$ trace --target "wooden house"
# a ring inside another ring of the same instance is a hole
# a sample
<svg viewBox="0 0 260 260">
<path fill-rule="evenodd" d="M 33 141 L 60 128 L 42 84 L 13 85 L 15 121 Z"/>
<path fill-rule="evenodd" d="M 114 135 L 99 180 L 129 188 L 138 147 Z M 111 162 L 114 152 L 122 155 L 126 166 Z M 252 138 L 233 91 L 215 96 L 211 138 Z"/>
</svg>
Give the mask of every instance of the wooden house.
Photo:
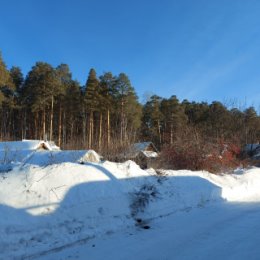
<svg viewBox="0 0 260 260">
<path fill-rule="evenodd" d="M 136 143 L 131 146 L 129 150 L 126 154 L 126 159 L 132 160 L 139 164 L 142 169 L 148 168 L 150 167 L 152 162 L 159 156 L 158 151 L 154 144 L 151 142 L 139 142 L 141 143 Z"/>
</svg>

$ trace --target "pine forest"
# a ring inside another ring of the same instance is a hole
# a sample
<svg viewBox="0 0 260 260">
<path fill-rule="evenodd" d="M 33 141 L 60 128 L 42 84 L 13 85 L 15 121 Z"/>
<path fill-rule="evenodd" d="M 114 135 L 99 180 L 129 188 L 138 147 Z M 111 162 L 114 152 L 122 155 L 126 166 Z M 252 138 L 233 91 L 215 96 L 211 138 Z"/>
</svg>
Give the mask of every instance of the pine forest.
<svg viewBox="0 0 260 260">
<path fill-rule="evenodd" d="M 241 147 L 248 143 L 257 143 L 260 138 L 260 118 L 254 107 L 240 107 L 235 104 L 226 104 L 216 101 L 211 103 L 203 102 L 194 102 L 186 100 L 180 101 L 174 94 L 169 98 L 165 98 L 155 95 L 150 96 L 142 105 L 128 77 L 124 72 L 117 75 L 107 72 L 98 76 L 93 68 L 86 72 L 86 82 L 83 86 L 77 81 L 73 79 L 69 66 L 65 64 L 61 64 L 55 68 L 46 62 L 36 62 L 27 75 L 23 75 L 20 68 L 15 66 L 8 69 L 2 57 L 0 57 L 0 140 L 42 139 L 53 140 L 56 144 L 64 149 L 94 149 L 104 155 L 111 155 L 135 142 L 146 141 L 151 141 L 161 150 L 173 147 L 187 151 L 194 149 L 203 149 L 221 143 L 229 143 Z"/>
</svg>

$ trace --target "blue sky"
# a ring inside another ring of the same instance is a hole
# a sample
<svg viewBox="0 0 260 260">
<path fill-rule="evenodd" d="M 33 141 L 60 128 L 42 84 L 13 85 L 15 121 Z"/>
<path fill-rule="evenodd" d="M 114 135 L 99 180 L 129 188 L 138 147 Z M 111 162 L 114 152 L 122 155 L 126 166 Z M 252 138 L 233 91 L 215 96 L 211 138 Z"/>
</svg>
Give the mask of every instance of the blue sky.
<svg viewBox="0 0 260 260">
<path fill-rule="evenodd" d="M 0 47 L 4 60 L 9 68 L 13 65 L 21 67 L 25 75 L 37 61 L 45 61 L 55 66 L 66 62 L 70 67 L 74 78 L 84 85 L 90 68 L 94 67 L 99 75 L 110 70 L 114 75 L 124 71 L 129 77 L 139 96 L 141 102 L 145 94 L 154 93 L 163 97 L 169 97 L 176 94 L 180 101 L 184 99 L 209 102 L 216 100 L 228 103 L 233 102 L 240 106 L 249 105 L 259 106 L 260 94 L 260 0 L 149 0 L 98 0 L 94 1 L 82 0 L 1 0 Z"/>
</svg>

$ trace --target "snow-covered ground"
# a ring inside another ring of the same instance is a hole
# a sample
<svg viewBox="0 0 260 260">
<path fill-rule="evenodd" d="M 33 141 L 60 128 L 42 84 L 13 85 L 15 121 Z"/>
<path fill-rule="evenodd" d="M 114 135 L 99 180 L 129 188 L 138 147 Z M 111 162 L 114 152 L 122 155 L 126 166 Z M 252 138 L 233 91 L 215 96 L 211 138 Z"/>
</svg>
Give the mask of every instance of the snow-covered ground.
<svg viewBox="0 0 260 260">
<path fill-rule="evenodd" d="M 56 259 L 62 260 L 73 259 L 89 259 L 101 260 L 106 259 L 119 260 L 173 260 L 171 259 L 186 260 L 198 259 L 201 260 L 224 260 L 259 260 L 260 254 L 259 242 L 260 240 L 260 205 L 251 204 L 243 205 L 236 205 L 218 204 L 214 206 L 210 205 L 205 208 L 196 208 L 188 212 L 181 212 L 151 221 L 149 230 L 134 228 L 113 233 L 102 237 L 98 237 L 84 243 L 75 245 L 67 248 L 61 251 L 56 250 L 50 254 L 42 255 L 39 259 L 51 260 Z"/>
<path fill-rule="evenodd" d="M 124 163 L 114 163 L 110 162 L 82 164 L 76 163 L 61 163 L 44 166 L 33 164 L 17 165 L 12 171 L 0 174 L 0 259 L 132 259 L 193 259 L 196 253 L 199 259 L 205 259 L 212 258 L 216 248 L 216 260 L 222 256 L 226 259 L 235 259 L 236 253 L 230 258 L 218 251 L 222 248 L 236 247 L 247 237 L 246 244 L 241 244 L 241 248 L 248 249 L 253 257 L 258 249 L 250 249 L 258 238 L 256 234 L 250 238 L 250 230 L 260 229 L 260 225 L 252 224 L 246 216 L 259 220 L 260 214 L 260 208 L 258 204 L 260 200 L 260 169 L 255 168 L 245 171 L 240 170 L 230 175 L 217 176 L 206 172 L 176 171 L 162 171 L 159 177 L 153 169 L 142 171 L 132 160 Z M 205 241 L 207 253 L 203 248 Z M 233 243 L 232 237 L 238 241 Z"/>
</svg>

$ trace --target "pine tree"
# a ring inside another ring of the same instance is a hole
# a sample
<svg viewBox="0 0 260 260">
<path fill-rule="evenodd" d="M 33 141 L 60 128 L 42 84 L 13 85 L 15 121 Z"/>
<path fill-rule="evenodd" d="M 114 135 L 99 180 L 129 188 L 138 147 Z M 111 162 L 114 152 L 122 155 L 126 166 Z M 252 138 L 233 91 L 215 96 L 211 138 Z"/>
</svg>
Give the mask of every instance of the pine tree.
<svg viewBox="0 0 260 260">
<path fill-rule="evenodd" d="M 0 89 L 6 88 L 13 89 L 14 89 L 14 85 L 11 78 L 10 73 L 7 68 L 2 58 L 1 51 L 0 54 Z"/>
<path fill-rule="evenodd" d="M 96 76 L 96 73 L 94 69 L 92 69 L 94 68 L 90 69 L 89 75 L 85 86 L 86 90 L 85 91 L 85 98 L 86 112 L 87 112 L 89 116 L 88 125 L 88 146 L 89 148 L 93 148 L 94 134 L 94 112 L 99 111 L 99 94 L 98 90 L 99 82 Z"/>
<path fill-rule="evenodd" d="M 144 105 L 143 110 L 143 117 L 142 122 L 143 120 L 143 129 L 145 138 L 146 138 L 153 141 L 159 148 L 162 143 L 161 132 L 162 124 L 161 126 L 162 120 L 161 106 L 162 98 L 156 95 L 153 95 L 148 102 Z"/>
<path fill-rule="evenodd" d="M 82 145 L 82 140 L 81 140 L 80 136 L 78 141 L 76 138 L 78 136 L 76 132 L 77 127 L 77 123 L 79 123 L 79 120 L 83 120 L 80 118 L 81 106 L 82 98 L 80 86 L 79 82 L 72 80 L 66 89 L 66 93 L 64 99 L 64 103 L 63 124 L 63 139 L 65 143 L 69 143 L 71 147 L 73 142 L 74 143 L 78 143 L 79 140 Z"/>
<path fill-rule="evenodd" d="M 245 142 L 253 144 L 251 143 L 259 142 L 260 134 L 260 120 L 258 116 L 257 117 L 257 113 L 254 108 L 255 107 L 248 107 L 244 112 L 244 122 L 245 128 L 244 126 L 245 132 Z"/>
<path fill-rule="evenodd" d="M 105 126 L 106 132 L 106 140 L 107 148 L 109 148 L 111 139 L 111 110 L 113 113 L 115 109 L 114 104 L 115 89 L 116 81 L 116 77 L 113 76 L 111 72 L 106 72 L 108 73 L 104 73 L 104 75 L 100 76 L 100 84 L 99 88 L 100 98 L 100 102 L 102 105 L 101 107 L 102 111 L 101 116 L 103 112 L 106 116 L 106 128 Z M 100 131 L 99 146 L 99 150 L 101 147 L 101 133 Z"/>
<path fill-rule="evenodd" d="M 10 70 L 10 76 L 15 87 L 15 91 L 19 94 L 21 90 L 22 86 L 24 82 L 24 79 L 23 74 L 20 68 L 16 66 L 13 66 Z"/>
<path fill-rule="evenodd" d="M 226 128 L 227 130 L 230 121 L 229 114 L 227 108 L 220 102 L 214 101 L 209 107 L 208 124 L 211 128 L 210 132 L 214 133 L 214 137 L 218 139 L 220 138 L 224 138 L 226 133 Z"/>
<path fill-rule="evenodd" d="M 10 129 L 14 129 L 13 124 L 13 109 L 15 104 L 14 99 L 14 84 L 10 75 L 10 73 L 7 68 L 2 58 L 1 53 L 0 54 L 0 97 L 1 121 L 1 125 L 0 140 L 4 137 L 11 136 L 11 132 L 14 132 Z"/>
<path fill-rule="evenodd" d="M 23 112 L 21 102 L 21 98 L 20 98 L 24 81 L 24 78 L 20 68 L 15 66 L 13 66 L 10 70 L 10 76 L 15 88 L 14 87 L 13 98 L 13 110 L 12 121 L 13 135 L 16 137 L 21 137 L 22 133 L 22 125 L 19 124 L 19 119 L 22 119 L 23 115 Z"/>
<path fill-rule="evenodd" d="M 35 115 L 34 119 L 35 133 L 35 137 L 37 136 L 45 139 L 47 135 L 47 119 L 49 119 L 49 136 L 52 140 L 53 123 L 54 103 L 55 98 L 59 93 L 59 84 L 56 72 L 52 66 L 47 63 L 37 62 L 35 66 L 34 65 L 26 78 L 24 86 L 24 96 L 23 100 L 25 105 L 29 105 L 30 109 Z M 39 120 L 41 123 L 41 130 L 37 133 Z"/>
<path fill-rule="evenodd" d="M 74 83 L 72 80 L 72 75 L 70 71 L 69 66 L 66 64 L 60 64 L 56 69 L 58 84 L 56 95 L 57 95 L 56 99 L 57 103 L 56 110 L 58 110 L 58 139 L 58 145 L 60 148 L 62 141 L 61 143 L 62 131 L 62 119 L 66 116 L 64 115 L 65 111 L 65 96 L 67 92 L 67 89 Z"/>
<path fill-rule="evenodd" d="M 179 103 L 179 101 L 176 96 L 171 96 L 170 99 L 163 99 L 161 103 L 161 111 L 163 115 L 163 119 L 164 123 L 163 122 L 164 129 L 163 129 L 166 136 L 166 140 L 163 141 L 168 142 L 170 143 L 171 146 L 173 144 L 174 136 L 174 132 L 175 134 L 181 129 L 183 129 L 186 124 L 187 120 L 187 118 L 184 111 L 184 107 Z"/>
<path fill-rule="evenodd" d="M 115 89 L 115 97 L 118 111 L 117 115 L 119 120 L 120 138 L 120 142 L 122 146 L 127 140 L 130 142 L 129 137 L 131 137 L 131 139 L 135 139 L 136 131 L 140 126 L 141 115 L 141 111 L 135 91 L 131 84 L 131 83 L 127 75 L 123 73 L 120 73 L 116 80 Z M 129 133 L 134 133 L 130 136 L 127 136 L 127 129 L 129 129 Z"/>
</svg>

